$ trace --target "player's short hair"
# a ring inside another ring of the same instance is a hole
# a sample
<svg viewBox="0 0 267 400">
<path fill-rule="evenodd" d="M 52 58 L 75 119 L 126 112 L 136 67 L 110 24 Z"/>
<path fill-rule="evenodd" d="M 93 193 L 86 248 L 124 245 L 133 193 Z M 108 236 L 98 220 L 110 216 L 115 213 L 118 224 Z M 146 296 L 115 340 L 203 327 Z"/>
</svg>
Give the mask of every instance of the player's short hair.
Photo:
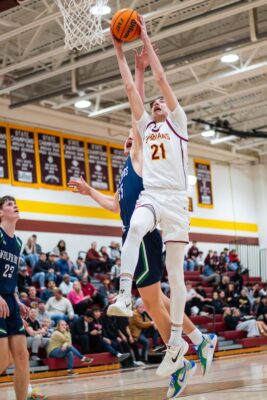
<svg viewBox="0 0 267 400">
<path fill-rule="evenodd" d="M 0 197 L 0 210 L 2 209 L 4 204 L 6 203 L 4 202 L 10 201 L 14 201 L 14 202 L 16 201 L 14 197 L 9 195 L 5 195 L 7 196 Z M 0 218 L 0 223 L 1 221 L 1 216 Z"/>
<path fill-rule="evenodd" d="M 153 106 L 153 104 L 156 102 L 154 101 L 160 100 L 164 100 L 164 97 L 162 96 L 160 96 L 154 99 L 154 100 L 149 103 L 150 105 L 151 110 Z"/>
</svg>

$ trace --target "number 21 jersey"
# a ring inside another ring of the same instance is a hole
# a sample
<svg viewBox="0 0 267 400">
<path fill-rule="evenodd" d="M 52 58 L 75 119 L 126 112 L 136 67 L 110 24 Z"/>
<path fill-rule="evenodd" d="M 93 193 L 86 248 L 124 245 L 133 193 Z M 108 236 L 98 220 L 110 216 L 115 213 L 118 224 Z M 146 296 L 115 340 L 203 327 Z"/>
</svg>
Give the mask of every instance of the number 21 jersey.
<svg viewBox="0 0 267 400">
<path fill-rule="evenodd" d="M 20 239 L 15 236 L 13 237 L 8 236 L 0 226 L 0 295 L 13 294 L 15 291 L 17 284 L 18 267 L 21 248 L 22 243 Z"/>
<path fill-rule="evenodd" d="M 145 110 L 141 118 L 137 123 L 140 133 L 143 138 L 143 184 L 145 189 L 165 189 L 187 192 L 187 166 L 188 162 L 187 145 L 188 140 L 187 129 L 187 119 L 182 107 L 179 104 L 174 111 L 169 113 L 165 121 L 157 123 L 153 120 Z"/>
</svg>

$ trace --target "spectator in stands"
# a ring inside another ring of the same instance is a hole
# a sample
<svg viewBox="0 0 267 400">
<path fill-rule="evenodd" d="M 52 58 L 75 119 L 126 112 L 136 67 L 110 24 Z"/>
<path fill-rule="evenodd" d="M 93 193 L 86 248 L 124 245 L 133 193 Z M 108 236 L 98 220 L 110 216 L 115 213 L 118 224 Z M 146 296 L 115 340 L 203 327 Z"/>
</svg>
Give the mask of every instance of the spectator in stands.
<svg viewBox="0 0 267 400">
<path fill-rule="evenodd" d="M 36 245 L 36 235 L 33 235 L 29 237 L 24 247 L 23 251 L 22 256 L 26 263 L 32 268 L 33 268 L 38 260 L 39 256 L 38 255 L 37 249 L 40 251 L 39 245 Z"/>
<path fill-rule="evenodd" d="M 75 265 L 73 265 L 72 274 L 75 277 L 79 280 L 82 280 L 83 278 L 87 278 L 88 274 L 87 268 L 85 263 L 83 257 L 78 257 Z"/>
<path fill-rule="evenodd" d="M 261 336 L 267 337 L 267 310 L 266 308 L 266 312 L 262 315 L 259 317 L 257 322 L 258 326 Z"/>
<path fill-rule="evenodd" d="M 54 325 L 53 321 L 48 317 L 49 318 L 44 318 L 41 323 L 41 328 L 43 328 L 44 332 L 43 337 L 47 338 L 51 338 L 52 334 L 54 331 L 53 325 Z"/>
<path fill-rule="evenodd" d="M 267 313 L 267 296 L 262 296 L 260 299 L 259 305 L 258 305 L 256 314 L 258 318 L 263 315 Z"/>
<path fill-rule="evenodd" d="M 66 273 L 66 274 L 63 275 L 63 280 L 59 286 L 59 287 L 62 292 L 64 296 L 68 296 L 68 295 L 71 291 L 73 287 L 73 281 L 72 283 L 70 275 Z"/>
<path fill-rule="evenodd" d="M 111 281 L 114 286 L 115 290 L 118 291 L 119 289 L 120 270 L 121 264 L 121 258 L 116 258 L 115 260 L 115 264 L 111 267 L 110 276 Z"/>
<path fill-rule="evenodd" d="M 55 280 L 55 275 L 51 269 L 49 267 L 49 263 L 48 265 L 46 253 L 42 252 L 41 252 L 39 256 L 39 260 L 36 263 L 33 269 L 32 276 L 32 280 L 34 283 L 38 282 L 42 291 L 43 290 L 45 289 L 45 280 Z"/>
<path fill-rule="evenodd" d="M 110 254 L 110 258 L 113 263 L 116 262 L 116 259 L 121 258 L 121 253 L 118 247 L 118 244 L 114 241 L 112 241 L 109 247 Z"/>
<path fill-rule="evenodd" d="M 93 311 L 94 319 L 92 323 L 90 325 L 90 343 L 95 352 L 101 352 L 106 351 L 113 355 L 117 357 L 119 362 L 121 362 L 130 357 L 130 353 L 121 353 L 117 350 L 119 349 L 114 348 L 111 342 L 111 340 L 103 336 L 101 316 L 101 312 L 99 308 L 94 308 Z"/>
<path fill-rule="evenodd" d="M 236 271 L 241 266 L 240 261 L 240 259 L 235 249 L 234 249 L 229 252 L 229 270 L 232 271 Z"/>
<path fill-rule="evenodd" d="M 257 322 L 254 318 L 250 317 L 245 317 L 247 316 L 242 317 L 239 309 L 235 308 L 231 309 L 232 308 L 226 308 L 224 314 L 224 322 L 227 329 L 230 330 L 246 331 L 247 333 L 247 337 L 253 337 L 260 336 L 259 330 L 258 327 Z"/>
<path fill-rule="evenodd" d="M 221 276 L 221 281 L 219 285 L 219 289 L 225 291 L 227 289 L 228 285 L 230 282 L 230 277 L 226 275 L 222 275 L 224 276 Z"/>
<path fill-rule="evenodd" d="M 27 338 L 27 347 L 32 350 L 31 351 L 32 355 L 31 356 L 31 360 L 34 361 L 39 361 L 40 359 L 38 356 L 38 352 L 39 348 L 46 348 L 49 342 L 49 339 L 44 337 L 45 331 L 46 330 L 42 329 L 37 319 L 37 310 L 35 309 L 30 309 L 28 318 L 26 321 L 25 326 Z"/>
<path fill-rule="evenodd" d="M 105 307 L 108 305 L 108 296 L 112 291 L 110 281 L 108 278 L 105 278 L 101 284 L 100 284 L 98 288 L 98 292 L 102 298 L 104 303 Z"/>
<path fill-rule="evenodd" d="M 219 296 L 218 292 L 214 292 L 213 291 L 212 296 L 211 306 L 213 306 L 216 314 L 223 314 L 224 310 L 224 305 L 222 301 Z"/>
<path fill-rule="evenodd" d="M 97 246 L 97 242 L 93 242 L 91 243 L 91 247 L 88 251 L 86 255 L 86 259 L 85 260 L 89 274 L 93 274 L 96 272 L 103 272 L 104 269 L 105 271 L 105 263 L 103 257 L 101 257 L 100 253 L 96 250 Z"/>
<path fill-rule="evenodd" d="M 189 280 L 186 283 L 186 292 L 187 290 L 186 299 L 185 311 L 188 316 L 192 314 L 197 316 L 202 309 L 205 298 L 198 294 L 194 288 L 193 289 L 192 284 Z"/>
<path fill-rule="evenodd" d="M 233 282 L 230 282 L 225 292 L 226 296 L 226 300 L 229 307 L 238 307 L 238 301 L 239 295 L 235 288 L 235 286 Z"/>
<path fill-rule="evenodd" d="M 113 263 L 110 258 L 108 252 L 107 248 L 106 246 L 102 246 L 100 249 L 99 253 L 101 257 L 104 261 L 105 267 L 104 271 L 101 272 L 109 272 Z"/>
<path fill-rule="evenodd" d="M 29 275 L 26 264 L 19 267 L 19 268 L 17 280 L 17 285 L 19 293 L 23 292 L 27 292 L 30 286 L 32 286 L 32 281 L 30 276 Z"/>
<path fill-rule="evenodd" d="M 51 319 L 56 324 L 57 324 L 59 320 L 64 320 L 68 322 L 70 322 L 78 318 L 75 316 L 74 311 L 72 305 L 69 300 L 63 297 L 62 292 L 59 288 L 55 288 L 54 291 L 54 296 L 50 298 L 49 299 L 46 304 L 46 311 L 48 311 Z"/>
<path fill-rule="evenodd" d="M 94 315 L 92 311 L 87 310 L 83 316 L 81 316 L 74 322 L 73 323 L 71 327 L 71 331 L 73 343 L 81 346 L 81 351 L 84 355 L 90 353 L 90 323 L 91 325 L 94 319 Z"/>
<path fill-rule="evenodd" d="M 91 304 L 90 297 L 84 295 L 82 289 L 81 290 L 81 285 L 79 281 L 77 281 L 73 283 L 73 287 L 72 289 L 67 296 L 73 306 L 74 310 L 74 312 L 80 316 L 81 315 L 85 313 L 88 309 L 90 304 Z"/>
<path fill-rule="evenodd" d="M 68 253 L 64 251 L 65 252 L 61 252 L 59 259 L 56 262 L 57 268 L 58 266 L 58 271 L 62 277 L 66 274 L 68 274 L 69 275 L 72 268 L 72 263 L 69 258 Z M 70 277 L 71 282 L 73 282 L 77 280 L 77 278 L 72 276 L 73 277 Z"/>
<path fill-rule="evenodd" d="M 198 270 L 201 272 L 203 271 L 204 265 L 204 256 L 202 251 L 199 251 L 199 253 L 197 257 L 196 258 L 196 262 L 198 266 Z"/>
<path fill-rule="evenodd" d="M 54 289 L 56 286 L 55 282 L 52 280 L 47 282 L 47 288 L 42 292 L 41 296 L 41 300 L 45 303 L 47 302 L 50 297 L 54 296 Z"/>
<path fill-rule="evenodd" d="M 56 253 L 52 252 L 51 251 L 48 255 L 48 259 L 47 261 L 49 265 L 49 270 L 55 275 L 55 279 L 52 279 L 58 284 L 60 284 L 62 280 L 62 277 L 61 277 L 58 264 L 56 262 L 58 257 Z"/>
<path fill-rule="evenodd" d="M 198 270 L 197 258 L 199 254 L 199 251 L 196 245 L 196 243 L 194 240 L 192 243 L 192 246 L 189 248 L 186 260 L 186 262 L 184 265 L 186 271 L 191 271 Z"/>
<path fill-rule="evenodd" d="M 243 284 L 243 275 L 242 275 L 239 267 L 235 272 L 233 276 L 231 277 L 231 281 L 234 282 L 235 286 L 237 291 L 240 292 L 242 290 Z"/>
<path fill-rule="evenodd" d="M 219 285 L 220 281 L 220 276 L 216 271 L 216 266 L 214 260 L 212 260 L 211 256 L 210 259 L 209 263 L 208 263 L 205 262 L 204 270 L 202 275 L 200 275 L 203 281 L 206 282 L 212 283 L 213 282 L 216 287 Z M 207 260 L 207 257 L 206 258 Z"/>
<path fill-rule="evenodd" d="M 224 290 L 220 290 L 219 293 L 219 298 L 222 303 L 224 308 L 230 307 L 229 306 L 226 298 L 226 294 Z"/>
<path fill-rule="evenodd" d="M 77 349 L 72 346 L 72 342 L 71 335 L 69 331 L 69 328 L 65 320 L 60 320 L 57 324 L 56 328 L 52 335 L 48 348 L 49 357 L 56 358 L 65 358 L 67 361 L 67 370 L 68 374 L 74 374 L 73 367 L 74 356 L 78 357 L 83 363 L 89 364 L 94 360 L 81 354 Z"/>
<path fill-rule="evenodd" d="M 135 309 L 133 312 L 133 316 L 130 318 L 129 323 L 131 334 L 135 341 L 142 346 L 141 355 L 141 362 L 147 362 L 148 351 L 149 347 L 149 342 L 148 338 L 144 335 L 145 330 L 151 327 L 155 327 L 154 322 L 149 319 L 145 313 L 145 308 L 143 302 L 141 298 L 138 298 L 135 304 Z"/>
<path fill-rule="evenodd" d="M 36 308 L 37 310 L 39 304 L 41 300 L 37 295 L 37 291 L 35 287 L 34 286 L 30 286 L 28 290 L 28 298 L 26 303 L 24 304 L 27 306 L 31 308 Z"/>
<path fill-rule="evenodd" d="M 96 288 L 91 282 L 91 278 L 88 276 L 87 278 L 83 278 L 81 282 L 81 286 L 84 296 L 87 296 L 92 304 L 98 305 L 100 308 L 104 308 L 106 304 L 103 297 L 100 294 Z"/>
<path fill-rule="evenodd" d="M 221 273 L 226 273 L 228 270 L 228 258 L 225 252 L 223 250 L 220 254 L 218 261 L 218 268 Z"/>
<path fill-rule="evenodd" d="M 240 295 L 238 299 L 238 307 L 242 315 L 249 315 L 251 307 L 249 299 L 247 295 L 247 289 L 243 288 L 245 289 L 242 289 Z"/>
<path fill-rule="evenodd" d="M 66 244 L 64 240 L 60 240 L 56 246 L 54 248 L 52 252 L 54 254 L 58 257 L 60 256 L 62 252 L 66 252 Z"/>
<path fill-rule="evenodd" d="M 36 319 L 37 319 L 40 325 L 42 325 L 43 320 L 46 319 L 50 319 L 49 313 L 46 311 L 45 304 L 42 300 L 38 305 L 37 311 L 37 315 Z"/>
<path fill-rule="evenodd" d="M 28 300 L 28 294 L 25 292 L 21 292 L 19 297 L 21 302 L 26 305 L 26 304 Z"/>
<path fill-rule="evenodd" d="M 260 289 L 259 294 L 261 296 L 267 296 L 267 283 L 264 283 L 262 288 Z"/>
</svg>

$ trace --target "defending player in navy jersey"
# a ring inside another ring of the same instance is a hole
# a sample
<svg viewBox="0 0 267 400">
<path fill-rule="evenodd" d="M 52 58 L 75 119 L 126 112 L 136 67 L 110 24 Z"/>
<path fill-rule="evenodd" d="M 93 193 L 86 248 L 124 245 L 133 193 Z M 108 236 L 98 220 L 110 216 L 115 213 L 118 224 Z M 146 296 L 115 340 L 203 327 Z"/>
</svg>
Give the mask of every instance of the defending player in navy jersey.
<svg viewBox="0 0 267 400">
<path fill-rule="evenodd" d="M 24 327 L 21 316 L 26 317 L 28 313 L 27 307 L 23 304 L 19 302 L 17 294 L 15 293 L 16 289 L 19 259 L 21 248 L 21 240 L 15 234 L 15 227 L 19 217 L 19 211 L 14 198 L 10 196 L 5 196 L 0 199 L 0 355 L 0 374 L 5 371 L 11 362 L 10 353 L 15 364 L 14 385 L 16 396 L 16 400 L 23 400 L 27 399 L 29 379 L 29 358 Z"/>
</svg>

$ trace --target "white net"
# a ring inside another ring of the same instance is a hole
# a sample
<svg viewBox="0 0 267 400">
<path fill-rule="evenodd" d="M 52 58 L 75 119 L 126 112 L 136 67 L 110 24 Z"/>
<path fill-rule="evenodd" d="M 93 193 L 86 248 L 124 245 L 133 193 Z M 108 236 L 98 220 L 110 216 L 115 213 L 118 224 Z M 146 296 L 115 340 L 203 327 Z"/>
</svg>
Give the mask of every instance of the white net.
<svg viewBox="0 0 267 400">
<path fill-rule="evenodd" d="M 101 24 L 101 18 L 104 11 L 107 6 L 108 0 L 56 0 L 56 1 L 63 16 L 64 21 L 65 39 L 65 47 L 72 49 L 76 49 L 80 50 L 85 49 L 89 50 L 93 47 L 102 44 L 104 40 L 104 36 Z"/>
</svg>

